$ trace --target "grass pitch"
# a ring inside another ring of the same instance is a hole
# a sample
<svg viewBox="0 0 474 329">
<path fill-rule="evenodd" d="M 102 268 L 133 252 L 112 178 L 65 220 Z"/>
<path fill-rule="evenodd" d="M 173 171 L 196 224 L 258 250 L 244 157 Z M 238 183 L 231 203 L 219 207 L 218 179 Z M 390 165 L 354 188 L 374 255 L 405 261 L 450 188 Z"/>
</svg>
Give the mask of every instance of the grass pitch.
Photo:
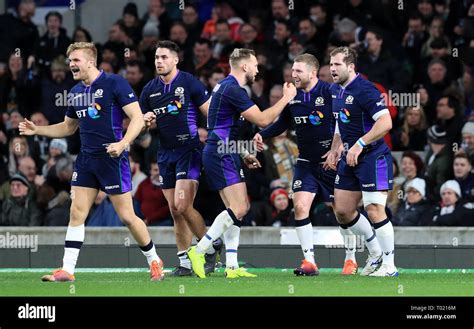
<svg viewBox="0 0 474 329">
<path fill-rule="evenodd" d="M 249 272 L 257 274 L 258 278 L 225 279 L 222 268 L 204 280 L 194 277 L 173 277 L 167 275 L 163 282 L 150 282 L 146 269 L 77 269 L 75 283 L 47 283 L 39 281 L 42 275 L 50 273 L 51 269 L 0 269 L 0 296 L 167 296 L 281 296 L 285 297 L 296 296 L 474 296 L 474 270 L 432 270 L 400 269 L 400 277 L 388 278 L 362 277 L 358 275 L 348 277 L 339 275 L 340 269 L 322 269 L 320 275 L 315 277 L 295 277 L 290 269 L 249 269 Z"/>
</svg>

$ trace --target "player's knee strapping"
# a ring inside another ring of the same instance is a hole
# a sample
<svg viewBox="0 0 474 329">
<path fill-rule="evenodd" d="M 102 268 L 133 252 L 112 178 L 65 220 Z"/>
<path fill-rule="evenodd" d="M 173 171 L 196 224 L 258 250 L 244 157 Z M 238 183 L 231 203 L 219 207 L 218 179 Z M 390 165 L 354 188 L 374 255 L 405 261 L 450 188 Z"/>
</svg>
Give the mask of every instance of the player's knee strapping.
<svg viewBox="0 0 474 329">
<path fill-rule="evenodd" d="M 380 191 L 366 192 L 368 191 L 362 191 L 362 195 L 364 207 L 365 208 L 371 204 L 379 204 L 385 207 L 387 199 L 387 194 Z"/>
</svg>

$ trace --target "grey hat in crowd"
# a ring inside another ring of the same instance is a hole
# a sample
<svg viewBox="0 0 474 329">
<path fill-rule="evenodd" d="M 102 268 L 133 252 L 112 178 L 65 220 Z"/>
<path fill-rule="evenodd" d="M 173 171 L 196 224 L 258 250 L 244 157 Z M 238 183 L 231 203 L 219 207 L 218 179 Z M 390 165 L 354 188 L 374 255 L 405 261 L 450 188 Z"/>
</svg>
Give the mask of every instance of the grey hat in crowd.
<svg viewBox="0 0 474 329">
<path fill-rule="evenodd" d="M 14 181 L 18 181 L 22 183 L 28 188 L 30 187 L 30 185 L 26 177 L 19 173 L 15 173 L 10 179 L 10 183 Z"/>
<path fill-rule="evenodd" d="M 152 23 L 153 22 L 149 22 L 144 25 L 142 32 L 143 37 L 159 37 L 159 30 L 156 24 Z"/>
<path fill-rule="evenodd" d="M 463 127 L 462 130 L 462 134 L 474 135 L 474 122 L 466 122 Z"/>
<path fill-rule="evenodd" d="M 427 135 L 428 141 L 434 144 L 446 144 L 447 140 L 447 136 L 446 132 L 442 127 L 437 125 L 432 125 L 428 130 Z"/>
<path fill-rule="evenodd" d="M 52 139 L 49 146 L 50 150 L 51 148 L 55 148 L 59 149 L 64 155 L 67 151 L 68 145 L 66 139 L 59 139 L 55 138 L 57 139 Z"/>
</svg>

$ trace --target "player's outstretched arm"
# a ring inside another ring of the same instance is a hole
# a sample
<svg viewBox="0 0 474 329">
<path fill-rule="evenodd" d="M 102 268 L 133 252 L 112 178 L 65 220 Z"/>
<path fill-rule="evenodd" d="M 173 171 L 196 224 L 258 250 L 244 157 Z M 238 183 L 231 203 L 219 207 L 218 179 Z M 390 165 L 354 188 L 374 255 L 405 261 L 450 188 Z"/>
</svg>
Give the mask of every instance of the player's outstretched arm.
<svg viewBox="0 0 474 329">
<path fill-rule="evenodd" d="M 43 136 L 51 138 L 60 138 L 68 136 L 74 134 L 77 129 L 79 124 L 79 120 L 75 119 L 66 116 L 63 122 L 57 124 L 45 126 L 37 126 L 32 122 L 26 119 L 19 124 L 19 129 L 20 135 L 27 135 L 25 136 L 38 135 Z"/>
<path fill-rule="evenodd" d="M 269 108 L 262 112 L 257 106 L 251 106 L 247 111 L 242 112 L 242 116 L 247 120 L 254 123 L 260 127 L 265 127 L 271 124 L 280 114 L 288 103 L 295 97 L 297 92 L 296 88 L 293 84 L 289 83 L 285 83 L 283 90 L 283 95 L 281 99 L 273 106 Z"/>
<path fill-rule="evenodd" d="M 119 157 L 123 151 L 130 145 L 141 132 L 145 124 L 144 118 L 138 102 L 133 102 L 123 107 L 123 109 L 126 114 L 130 119 L 130 123 L 126 133 L 122 140 L 118 142 L 110 144 L 107 148 L 107 152 L 113 157 Z"/>
</svg>

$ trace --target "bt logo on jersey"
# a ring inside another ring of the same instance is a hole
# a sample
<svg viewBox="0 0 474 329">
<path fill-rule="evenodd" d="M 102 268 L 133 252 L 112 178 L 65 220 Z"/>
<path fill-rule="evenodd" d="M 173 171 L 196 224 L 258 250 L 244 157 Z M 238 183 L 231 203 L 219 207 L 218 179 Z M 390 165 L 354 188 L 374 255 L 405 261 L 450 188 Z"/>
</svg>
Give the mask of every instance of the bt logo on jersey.
<svg viewBox="0 0 474 329">
<path fill-rule="evenodd" d="M 323 113 L 322 113 L 319 111 L 314 111 L 309 115 L 309 119 L 310 121 L 313 125 L 321 125 L 322 123 L 321 119 L 325 118 L 324 117 Z"/>
<path fill-rule="evenodd" d="M 100 117 L 99 111 L 101 110 L 101 106 L 97 103 L 94 103 L 94 104 L 90 106 L 86 109 L 78 110 L 76 112 L 77 117 L 80 118 L 86 117 L 86 114 L 93 119 L 101 118 Z"/>
<path fill-rule="evenodd" d="M 167 112 L 173 115 L 175 115 L 179 114 L 179 109 L 183 108 L 182 107 L 182 103 L 176 100 L 167 105 Z"/>
<path fill-rule="evenodd" d="M 295 124 L 305 124 L 309 122 L 310 123 L 317 126 L 322 124 L 321 118 L 322 120 L 324 117 L 323 113 L 322 113 L 319 111 L 314 111 L 308 116 L 302 116 L 294 117 Z"/>
<path fill-rule="evenodd" d="M 339 117 L 343 123 L 349 123 L 350 121 L 350 113 L 347 109 L 343 108 L 344 109 L 341 109 L 339 113 Z"/>
</svg>

